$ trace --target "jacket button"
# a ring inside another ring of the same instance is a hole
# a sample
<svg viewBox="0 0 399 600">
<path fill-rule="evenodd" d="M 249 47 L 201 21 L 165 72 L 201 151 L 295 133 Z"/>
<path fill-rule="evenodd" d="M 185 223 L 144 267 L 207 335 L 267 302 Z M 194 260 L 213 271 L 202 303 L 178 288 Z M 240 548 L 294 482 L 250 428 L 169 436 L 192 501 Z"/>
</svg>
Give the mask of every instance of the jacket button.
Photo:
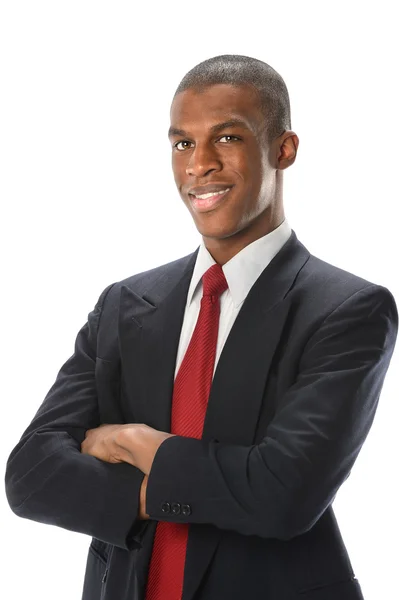
<svg viewBox="0 0 399 600">
<path fill-rule="evenodd" d="M 191 513 L 191 506 L 188 504 L 183 504 L 182 507 L 182 514 L 186 516 L 189 516 Z"/>
<path fill-rule="evenodd" d="M 171 508 L 173 514 L 177 514 L 177 515 L 181 513 L 181 504 L 179 503 L 172 503 Z"/>
<path fill-rule="evenodd" d="M 167 502 L 165 502 L 161 505 L 161 509 L 163 513 L 170 513 L 171 507 L 169 503 Z"/>
</svg>

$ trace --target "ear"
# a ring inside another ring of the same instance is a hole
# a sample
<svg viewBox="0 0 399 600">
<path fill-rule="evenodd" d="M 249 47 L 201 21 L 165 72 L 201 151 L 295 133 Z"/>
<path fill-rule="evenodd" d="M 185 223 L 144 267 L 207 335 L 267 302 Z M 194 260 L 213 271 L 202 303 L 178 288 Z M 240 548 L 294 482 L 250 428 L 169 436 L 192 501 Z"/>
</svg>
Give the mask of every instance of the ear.
<svg viewBox="0 0 399 600">
<path fill-rule="evenodd" d="M 297 151 L 299 144 L 299 139 L 295 132 L 291 131 L 286 131 L 275 141 L 278 143 L 277 154 L 277 168 L 283 170 L 290 166 L 295 162 Z"/>
</svg>

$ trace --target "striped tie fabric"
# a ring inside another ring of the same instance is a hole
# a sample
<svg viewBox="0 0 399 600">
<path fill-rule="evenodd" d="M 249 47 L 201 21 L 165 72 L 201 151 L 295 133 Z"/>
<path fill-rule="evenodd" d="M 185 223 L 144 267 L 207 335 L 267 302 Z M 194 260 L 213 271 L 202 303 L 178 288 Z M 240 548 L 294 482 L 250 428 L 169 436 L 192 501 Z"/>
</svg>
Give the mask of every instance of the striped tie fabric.
<svg viewBox="0 0 399 600">
<path fill-rule="evenodd" d="M 186 437 L 201 439 L 208 400 L 213 377 L 220 312 L 220 296 L 228 287 L 221 265 L 215 264 L 207 270 L 202 279 L 203 285 L 203 295 L 199 315 L 193 334 L 174 382 L 171 423 L 171 433 Z M 151 559 L 146 592 L 146 600 L 182 600 L 184 571 L 189 524 L 175 523 L 160 521 L 157 525 Z"/>
</svg>

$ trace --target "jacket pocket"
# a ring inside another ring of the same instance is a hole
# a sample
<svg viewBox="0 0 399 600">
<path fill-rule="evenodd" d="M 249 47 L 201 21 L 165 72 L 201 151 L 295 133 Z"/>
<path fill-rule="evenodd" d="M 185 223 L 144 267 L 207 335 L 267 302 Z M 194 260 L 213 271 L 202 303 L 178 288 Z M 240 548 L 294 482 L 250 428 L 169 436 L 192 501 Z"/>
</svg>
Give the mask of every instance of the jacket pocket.
<svg viewBox="0 0 399 600">
<path fill-rule="evenodd" d="M 93 538 L 93 539 L 89 547 L 85 574 L 83 588 L 82 600 L 101 600 L 107 576 L 109 560 L 112 548 L 109 544 Z"/>
<path fill-rule="evenodd" d="M 93 538 L 91 543 L 89 549 L 96 557 L 106 565 L 108 560 L 109 552 L 109 544 Z"/>
</svg>

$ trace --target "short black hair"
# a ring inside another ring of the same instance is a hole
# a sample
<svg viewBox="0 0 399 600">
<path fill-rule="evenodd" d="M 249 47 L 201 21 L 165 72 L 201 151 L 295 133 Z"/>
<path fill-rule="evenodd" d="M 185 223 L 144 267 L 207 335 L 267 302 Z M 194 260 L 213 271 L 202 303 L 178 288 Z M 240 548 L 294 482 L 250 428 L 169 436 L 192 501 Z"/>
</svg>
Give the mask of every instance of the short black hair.
<svg viewBox="0 0 399 600">
<path fill-rule="evenodd" d="M 278 72 L 261 60 L 246 56 L 228 54 L 213 57 L 203 61 L 195 66 L 184 76 L 176 90 L 174 96 L 188 89 L 193 89 L 201 91 L 214 84 L 229 84 L 235 86 L 250 85 L 257 91 L 260 102 L 260 108 L 265 117 L 263 131 L 267 132 L 268 139 L 273 140 L 285 131 L 291 129 L 291 119 L 289 95 L 285 82 Z"/>
</svg>

